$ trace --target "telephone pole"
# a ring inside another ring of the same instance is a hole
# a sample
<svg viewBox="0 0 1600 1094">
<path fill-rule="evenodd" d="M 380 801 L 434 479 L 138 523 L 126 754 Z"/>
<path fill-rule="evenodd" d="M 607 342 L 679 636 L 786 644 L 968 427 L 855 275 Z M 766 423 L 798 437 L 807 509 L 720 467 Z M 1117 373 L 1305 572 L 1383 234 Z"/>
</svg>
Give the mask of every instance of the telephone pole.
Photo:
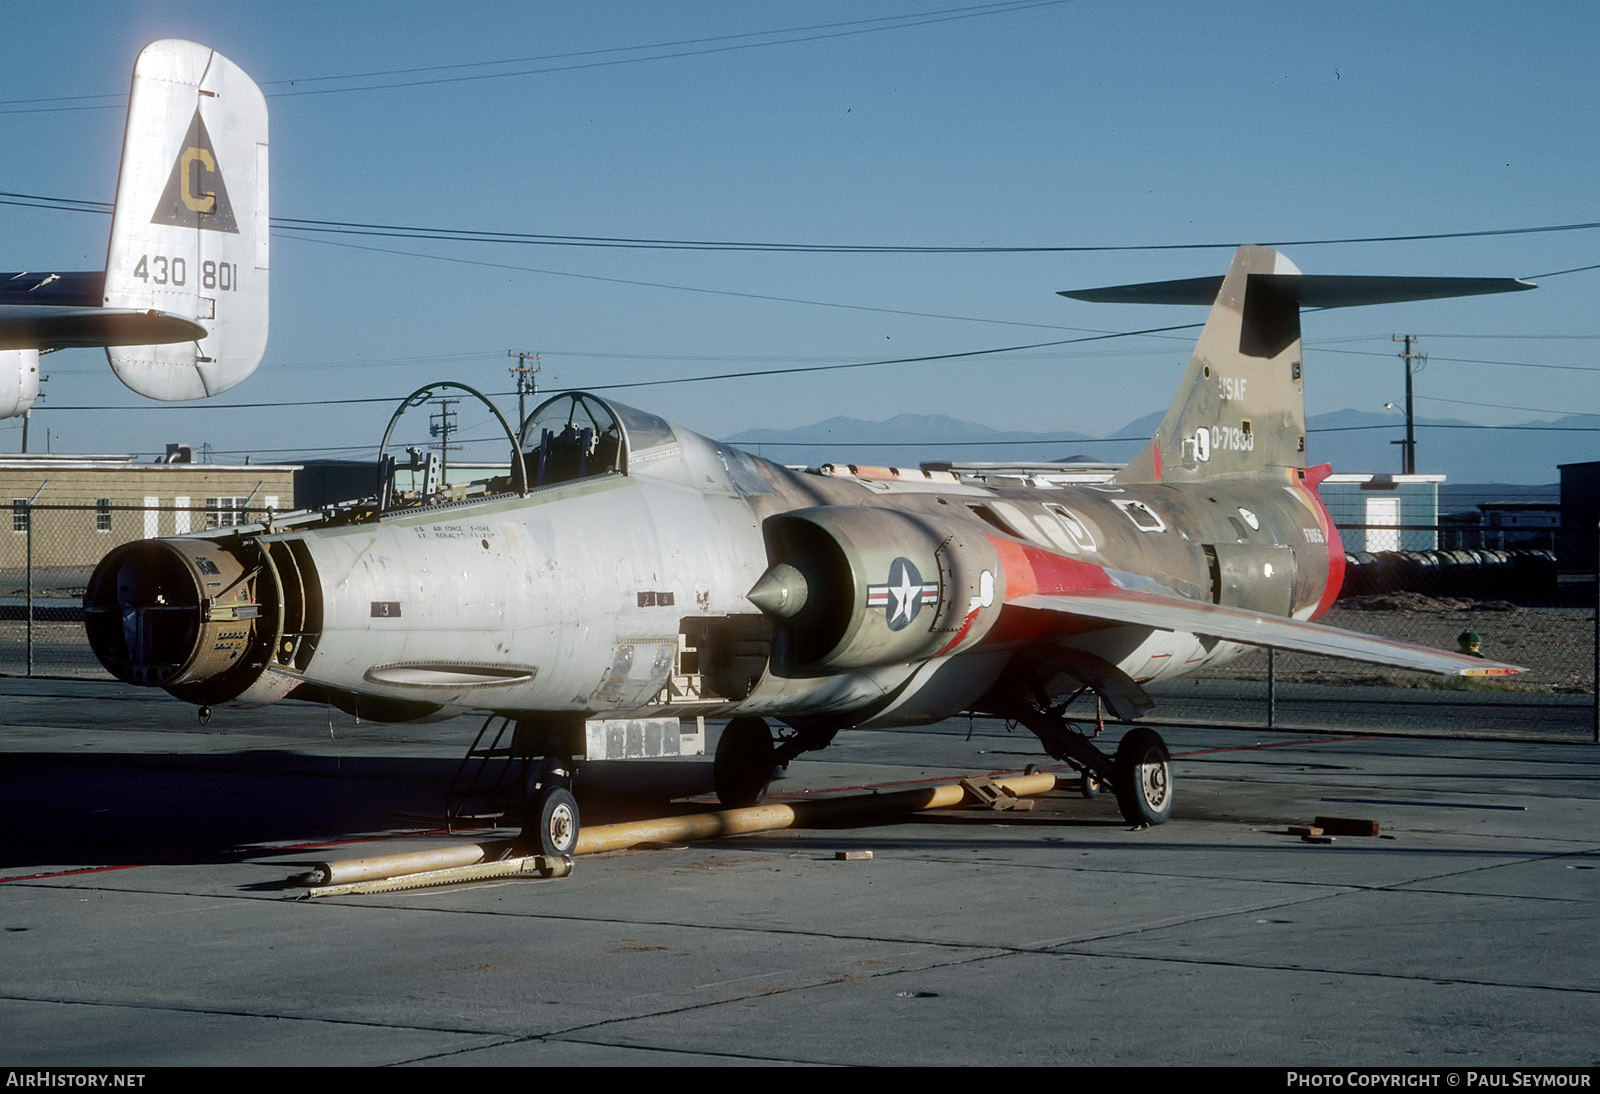
<svg viewBox="0 0 1600 1094">
<path fill-rule="evenodd" d="M 1391 341 L 1404 342 L 1405 350 L 1400 356 L 1404 362 L 1405 374 L 1405 402 L 1406 434 L 1403 442 L 1390 442 L 1403 444 L 1402 459 L 1402 472 L 1409 475 L 1415 473 L 1415 443 L 1413 397 L 1413 371 L 1412 362 L 1417 359 L 1426 360 L 1426 355 L 1412 352 L 1415 336 L 1409 335 L 1393 336 Z"/>
<path fill-rule="evenodd" d="M 441 487 L 446 486 L 449 451 L 461 449 L 459 445 L 452 446 L 449 442 L 451 432 L 456 429 L 456 414 L 451 408 L 461 400 L 453 398 L 441 398 L 434 401 L 442 407 L 439 412 L 430 416 L 430 435 L 440 438 L 440 444 L 429 446 L 439 450 L 441 454 L 441 468 L 440 483 Z"/>
<path fill-rule="evenodd" d="M 535 376 L 540 370 L 538 354 L 512 351 L 508 351 L 508 357 L 517 358 L 522 363 L 508 367 L 516 380 L 518 400 L 518 426 L 519 432 L 526 417 L 525 397 L 530 394 L 537 395 L 537 383 Z M 536 363 L 530 368 L 527 363 L 530 359 Z"/>
</svg>

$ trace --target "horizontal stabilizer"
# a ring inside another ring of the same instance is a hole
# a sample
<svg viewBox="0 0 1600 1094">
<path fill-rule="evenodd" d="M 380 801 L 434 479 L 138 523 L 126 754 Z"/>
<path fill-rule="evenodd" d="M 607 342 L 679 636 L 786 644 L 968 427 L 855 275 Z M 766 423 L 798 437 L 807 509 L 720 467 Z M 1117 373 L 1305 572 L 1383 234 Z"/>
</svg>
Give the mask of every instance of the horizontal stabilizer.
<svg viewBox="0 0 1600 1094">
<path fill-rule="evenodd" d="M 33 349 L 44 351 L 83 347 L 137 346 L 191 342 L 206 336 L 206 329 L 192 319 L 163 312 L 95 307 L 19 306 L 0 304 L 0 350 Z"/>
<path fill-rule="evenodd" d="M 7 305 L 37 305 L 93 307 L 103 303 L 105 276 L 103 271 L 82 272 L 34 272 L 0 273 L 0 307 Z"/>
<path fill-rule="evenodd" d="M 1526 671 L 1520 667 L 1322 625 L 1205 603 L 1125 590 L 1063 594 L 1029 594 L 1007 601 L 1007 606 L 1200 635 L 1257 646 L 1336 657 L 1414 671 L 1457 676 L 1502 676 Z"/>
<path fill-rule="evenodd" d="M 1251 273 L 1247 284 L 1262 285 L 1304 308 L 1337 308 L 1523 291 L 1537 287 L 1534 283 L 1514 278 L 1475 278 Z M 1116 303 L 1211 305 L 1216 299 L 1224 280 L 1220 275 L 1194 278 L 1059 292 L 1063 296 L 1087 302 Z"/>
</svg>

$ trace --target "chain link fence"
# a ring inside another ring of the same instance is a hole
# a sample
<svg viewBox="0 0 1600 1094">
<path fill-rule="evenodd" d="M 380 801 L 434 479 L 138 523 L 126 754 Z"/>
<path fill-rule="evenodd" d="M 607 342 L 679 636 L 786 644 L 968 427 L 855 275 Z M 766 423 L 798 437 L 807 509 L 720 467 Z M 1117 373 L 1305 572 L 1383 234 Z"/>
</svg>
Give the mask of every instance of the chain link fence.
<svg viewBox="0 0 1600 1094">
<path fill-rule="evenodd" d="M 82 597 L 95 566 L 110 549 L 134 540 L 248 523 L 266 516 L 269 510 L 232 507 L 245 499 L 217 498 L 195 507 L 153 507 L 109 504 L 67 505 L 14 502 L 0 517 L 6 524 L 0 528 L 0 674 L 14 675 L 110 678 L 90 651 L 83 627 Z"/>
<path fill-rule="evenodd" d="M 1440 525 L 1406 529 L 1437 534 L 1441 549 L 1349 553 L 1341 595 L 1321 623 L 1434 648 L 1470 652 L 1527 669 L 1516 677 L 1438 677 L 1308 655 L 1255 651 L 1200 676 L 1160 687 L 1158 712 L 1166 718 L 1273 728 L 1390 730 L 1452 736 L 1484 736 L 1600 741 L 1600 710 L 1596 696 L 1596 578 L 1594 533 L 1550 528 L 1515 538 L 1502 530 Z"/>
<path fill-rule="evenodd" d="M 1596 555 L 1592 532 L 1580 536 L 1545 530 L 1543 544 L 1468 545 L 1458 528 L 1440 526 L 1438 542 L 1459 545 L 1432 551 L 1384 551 L 1349 555 L 1342 595 L 1323 623 L 1442 649 L 1456 649 L 1471 635 L 1486 658 L 1525 666 L 1529 671 L 1512 678 L 1427 677 L 1310 655 L 1254 651 L 1216 670 L 1152 687 L 1158 720 L 1272 728 L 1377 730 L 1564 740 L 1600 740 L 1600 711 L 1596 697 Z M 269 511 L 230 507 L 243 499 L 218 499 L 195 508 L 12 504 L 9 530 L 0 529 L 0 674 L 107 678 L 84 640 L 81 597 L 96 563 L 111 548 L 131 540 L 254 521 Z"/>
</svg>

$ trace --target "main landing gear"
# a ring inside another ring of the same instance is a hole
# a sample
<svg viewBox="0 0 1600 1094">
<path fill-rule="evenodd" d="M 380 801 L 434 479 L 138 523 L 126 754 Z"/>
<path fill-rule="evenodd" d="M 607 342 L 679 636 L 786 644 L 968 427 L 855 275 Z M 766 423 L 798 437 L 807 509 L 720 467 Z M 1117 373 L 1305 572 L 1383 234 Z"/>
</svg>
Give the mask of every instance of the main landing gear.
<svg viewBox="0 0 1600 1094">
<path fill-rule="evenodd" d="M 1130 825 L 1145 827 L 1163 824 L 1171 815 L 1173 796 L 1169 751 L 1159 734 L 1146 727 L 1134 727 L 1124 736 L 1113 756 L 1105 756 L 1086 736 L 1049 711 L 1015 719 L 1034 732 L 1050 755 L 1071 765 L 1082 773 L 1084 797 L 1095 798 L 1106 785 L 1114 791 L 1121 815 Z"/>
<path fill-rule="evenodd" d="M 724 729 L 715 752 L 713 771 L 713 782 L 720 804 L 730 808 L 740 808 L 758 805 L 763 801 L 776 768 L 774 743 L 767 723 L 759 717 L 742 716 L 731 719 Z"/>
<path fill-rule="evenodd" d="M 833 739 L 835 730 L 801 729 L 776 741 L 767 722 L 756 716 L 740 716 L 732 719 L 724 729 L 714 756 L 713 781 L 719 803 L 728 808 L 752 807 L 761 803 L 776 772 L 801 753 L 826 747 Z"/>
<path fill-rule="evenodd" d="M 1117 795 L 1117 807 L 1128 824 L 1141 828 L 1164 823 L 1173 815 L 1173 768 L 1161 735 L 1143 725 L 1124 733 L 1115 755 L 1106 756 L 1078 726 L 1082 720 L 1067 717 L 1067 708 L 1092 693 L 1097 705 L 1093 736 L 1097 738 L 1105 723 L 1098 710 L 1102 707 L 1124 722 L 1141 717 L 1156 705 L 1132 677 L 1110 662 L 1079 649 L 1040 649 L 1010 667 L 982 702 L 980 709 L 1025 725 L 1052 756 L 1073 766 L 1083 777 L 1083 798 L 1093 798 L 1106 786 Z M 1052 701 L 1069 688 L 1076 688 L 1061 703 Z"/>
<path fill-rule="evenodd" d="M 1116 773 L 1114 784 L 1120 811 L 1129 823 L 1141 826 L 1159 825 L 1170 818 L 1172 806 L 1172 790 L 1169 752 L 1160 735 L 1147 727 L 1136 727 L 1127 733 L 1119 744 L 1113 762 Z"/>
<path fill-rule="evenodd" d="M 1039 726 L 1018 718 L 1041 739 L 1048 754 L 1071 765 L 1082 773 L 1084 797 L 1095 798 L 1106 785 L 1114 792 L 1122 816 L 1129 824 L 1139 827 L 1159 825 L 1170 819 L 1173 797 L 1169 752 L 1160 735 L 1146 727 L 1135 727 L 1125 735 L 1113 756 L 1108 757 L 1077 730 L 1063 725 Z"/>
</svg>

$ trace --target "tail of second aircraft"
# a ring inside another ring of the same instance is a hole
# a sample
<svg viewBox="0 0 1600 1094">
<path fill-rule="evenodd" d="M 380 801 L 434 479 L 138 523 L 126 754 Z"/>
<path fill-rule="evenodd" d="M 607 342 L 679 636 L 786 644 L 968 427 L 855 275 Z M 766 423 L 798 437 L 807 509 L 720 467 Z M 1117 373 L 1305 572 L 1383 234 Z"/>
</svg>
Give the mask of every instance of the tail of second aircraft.
<svg viewBox="0 0 1600 1094">
<path fill-rule="evenodd" d="M 0 273 L 0 418 L 26 413 L 38 396 L 40 354 L 64 348 L 105 347 L 115 374 L 133 391 L 161 400 L 197 399 L 225 391 L 251 375 L 263 355 L 268 331 L 268 199 L 266 107 L 259 89 L 242 70 L 206 46 L 165 39 L 144 48 L 135 67 L 107 263 L 105 271 Z"/>
<path fill-rule="evenodd" d="M 180 40 L 162 40 L 145 47 L 135 65 L 102 302 L 106 307 L 158 311 L 191 319 L 205 329 L 203 338 L 163 344 L 107 346 L 107 353 L 116 375 L 135 392 L 161 400 L 197 399 L 223 392 L 250 376 L 263 356 L 268 331 L 268 152 L 266 104 L 260 90 L 238 66 L 207 47 Z"/>
<path fill-rule="evenodd" d="M 1061 293 L 1075 299 L 1102 302 L 1187 304 L 1211 303 L 1211 310 L 1175 399 L 1149 444 L 1114 478 L 1121 482 L 1181 481 L 1307 467 L 1300 320 L 1301 307 L 1329 308 L 1522 290 L 1536 286 L 1516 279 L 1304 275 L 1281 254 L 1263 246 L 1240 246 L 1226 275 Z"/>
</svg>

